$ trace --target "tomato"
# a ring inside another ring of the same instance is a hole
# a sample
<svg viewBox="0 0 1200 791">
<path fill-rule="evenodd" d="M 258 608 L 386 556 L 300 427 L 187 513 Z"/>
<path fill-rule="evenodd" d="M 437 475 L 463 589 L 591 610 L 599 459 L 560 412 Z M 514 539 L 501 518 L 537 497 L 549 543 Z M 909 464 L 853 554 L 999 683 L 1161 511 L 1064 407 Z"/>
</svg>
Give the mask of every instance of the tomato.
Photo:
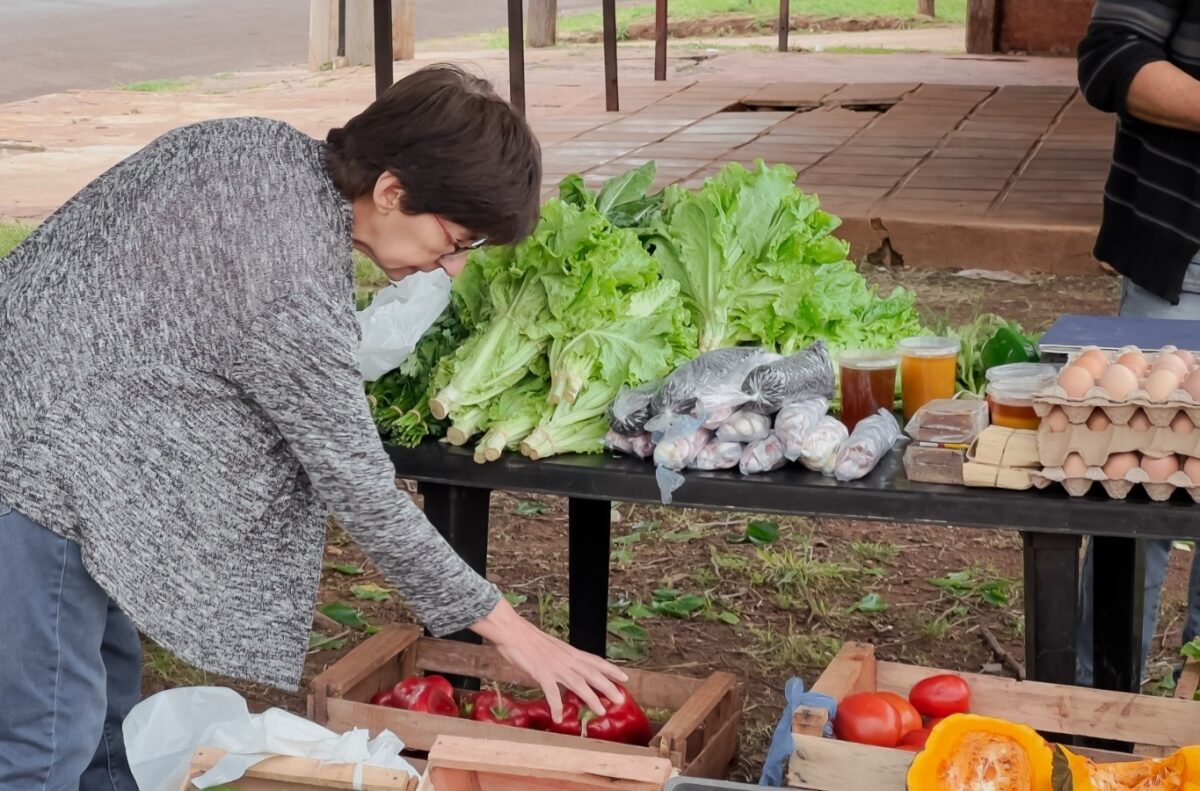
<svg viewBox="0 0 1200 791">
<path fill-rule="evenodd" d="M 901 738 L 899 746 L 903 748 L 914 748 L 917 750 L 923 749 L 930 735 L 929 729 L 924 728 L 920 728 L 906 734 Z"/>
<path fill-rule="evenodd" d="M 961 677 L 950 674 L 942 674 L 926 678 L 914 685 L 909 694 L 909 700 L 920 713 L 931 718 L 943 718 L 955 713 L 968 713 L 970 706 L 970 689 Z"/>
<path fill-rule="evenodd" d="M 917 753 L 921 752 L 923 748 L 921 746 L 914 744 L 899 744 L 896 749 Z"/>
<path fill-rule="evenodd" d="M 897 711 L 901 719 L 901 737 L 922 727 L 922 719 L 920 714 L 912 704 L 905 698 L 893 692 L 882 691 L 875 693 L 888 701 Z"/>
<path fill-rule="evenodd" d="M 838 706 L 834 727 L 837 738 L 847 741 L 883 747 L 894 747 L 898 744 L 901 734 L 901 718 L 895 707 L 885 698 L 875 693 L 856 693 L 845 697 Z"/>
</svg>

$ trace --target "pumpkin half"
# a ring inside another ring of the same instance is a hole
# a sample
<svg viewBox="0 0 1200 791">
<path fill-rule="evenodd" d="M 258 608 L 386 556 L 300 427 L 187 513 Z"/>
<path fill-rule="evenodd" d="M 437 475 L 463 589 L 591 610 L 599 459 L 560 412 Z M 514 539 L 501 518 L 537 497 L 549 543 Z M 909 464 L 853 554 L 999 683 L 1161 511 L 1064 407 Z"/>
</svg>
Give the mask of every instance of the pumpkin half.
<svg viewBox="0 0 1200 791">
<path fill-rule="evenodd" d="M 923 750 L 913 761 L 907 775 L 908 791 L 1050 791 L 1053 757 L 1052 751 L 1041 736 L 1027 726 L 1002 720 L 967 714 L 951 715 L 934 727 Z"/>
<path fill-rule="evenodd" d="M 1053 791 L 1193 791 L 1200 788 L 1200 748 L 1192 747 L 1182 748 L 1170 756 L 1160 759 L 1149 758 L 1136 761 L 1098 764 L 1085 757 L 1074 754 L 1062 746 L 1057 746 L 1053 761 Z"/>
</svg>

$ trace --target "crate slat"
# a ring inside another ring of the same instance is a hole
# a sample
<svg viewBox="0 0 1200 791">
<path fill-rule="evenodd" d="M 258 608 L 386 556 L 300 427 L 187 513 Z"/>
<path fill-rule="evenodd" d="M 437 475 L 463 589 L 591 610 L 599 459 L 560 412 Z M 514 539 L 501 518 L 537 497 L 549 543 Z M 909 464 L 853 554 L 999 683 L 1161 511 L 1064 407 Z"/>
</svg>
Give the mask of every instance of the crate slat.
<svg viewBox="0 0 1200 791">
<path fill-rule="evenodd" d="M 276 756 L 262 761 L 248 769 L 243 778 L 228 785 L 238 791 L 338 791 L 414 791 L 418 785 L 418 778 L 396 770 L 365 766 L 360 770 L 353 764 L 323 762 L 315 759 L 284 756 Z M 225 756 L 226 752 L 213 748 L 199 748 L 193 756 L 182 791 L 194 791 L 191 780 L 209 771 Z M 355 785 L 356 771 L 359 775 L 362 784 Z"/>
</svg>

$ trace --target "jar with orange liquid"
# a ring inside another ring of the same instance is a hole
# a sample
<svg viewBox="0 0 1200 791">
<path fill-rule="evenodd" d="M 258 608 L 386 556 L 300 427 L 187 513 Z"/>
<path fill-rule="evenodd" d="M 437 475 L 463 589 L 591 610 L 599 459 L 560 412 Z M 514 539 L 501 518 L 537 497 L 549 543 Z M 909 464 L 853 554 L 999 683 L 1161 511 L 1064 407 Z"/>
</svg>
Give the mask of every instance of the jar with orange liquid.
<svg viewBox="0 0 1200 791">
<path fill-rule="evenodd" d="M 994 367 L 986 372 L 987 381 L 986 396 L 992 424 L 1015 429 L 1038 430 L 1041 421 L 1034 410 L 1033 403 L 1034 395 L 1053 384 L 1056 379 L 1056 369 L 1053 365 L 1026 363 L 1015 363 Z"/>
<path fill-rule="evenodd" d="M 860 420 L 876 413 L 882 408 L 892 411 L 894 405 L 896 372 L 899 359 L 895 352 L 883 351 L 854 350 L 843 353 L 838 357 L 841 399 L 841 421 L 851 432 Z"/>
<path fill-rule="evenodd" d="M 957 361 L 960 345 L 957 339 L 943 337 L 915 337 L 902 340 L 898 345 L 900 363 L 903 412 L 906 420 L 911 419 L 918 409 L 933 400 L 951 398 L 955 395 Z"/>
</svg>

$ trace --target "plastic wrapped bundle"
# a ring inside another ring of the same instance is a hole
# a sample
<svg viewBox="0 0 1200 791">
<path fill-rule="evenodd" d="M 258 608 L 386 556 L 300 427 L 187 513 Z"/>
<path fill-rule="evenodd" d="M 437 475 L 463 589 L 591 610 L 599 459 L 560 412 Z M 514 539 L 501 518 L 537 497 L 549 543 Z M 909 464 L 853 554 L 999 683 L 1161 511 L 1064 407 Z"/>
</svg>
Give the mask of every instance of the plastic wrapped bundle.
<svg viewBox="0 0 1200 791">
<path fill-rule="evenodd" d="M 800 458 L 803 441 L 828 411 L 829 401 L 823 398 L 816 398 L 785 406 L 775 417 L 774 432 L 784 443 L 785 455 L 789 461 L 795 461 Z"/>
<path fill-rule="evenodd" d="M 821 417 L 815 426 L 805 437 L 801 444 L 799 459 L 808 469 L 828 475 L 832 474 L 836 463 L 838 450 L 842 443 L 848 436 L 848 431 L 841 421 L 828 415 Z"/>
<path fill-rule="evenodd" d="M 729 442 L 753 442 L 766 439 L 771 431 L 771 418 L 748 409 L 742 409 L 734 413 L 716 429 L 716 436 L 718 440 Z"/>
<path fill-rule="evenodd" d="M 739 463 L 739 471 L 745 475 L 769 472 L 783 467 L 787 462 L 784 452 L 783 442 L 776 435 L 772 434 L 766 438 L 746 445 Z"/>
<path fill-rule="evenodd" d="M 721 407 L 704 413 L 704 420 L 703 427 L 715 431 L 733 415 L 736 410 L 734 407 Z"/>
<path fill-rule="evenodd" d="M 738 467 L 743 454 L 743 446 L 741 442 L 727 441 L 710 441 L 700 450 L 691 464 L 689 465 L 691 469 L 700 470 L 720 470 Z"/>
<path fill-rule="evenodd" d="M 651 417 L 651 400 L 661 386 L 661 381 L 656 381 L 633 388 L 626 387 L 621 389 L 609 407 L 608 416 L 609 425 L 614 432 L 627 436 L 635 436 L 644 432 L 646 423 Z"/>
<path fill-rule="evenodd" d="M 677 429 L 664 435 L 654 447 L 653 457 L 655 465 L 675 471 L 683 470 L 693 462 L 700 450 L 712 438 L 712 432 L 693 423 L 690 430 L 684 429 Z"/>
<path fill-rule="evenodd" d="M 665 379 L 662 386 L 651 400 L 652 417 L 646 424 L 647 429 L 660 432 L 670 426 L 675 417 L 688 414 L 705 414 L 720 406 L 737 406 L 742 401 L 719 403 L 727 394 L 740 392 L 740 386 L 749 372 L 760 365 L 779 357 L 761 348 L 736 347 L 716 350 L 701 355 L 678 368 Z"/>
<path fill-rule="evenodd" d="M 900 427 L 894 415 L 885 408 L 875 414 L 863 419 L 857 424 L 853 433 L 842 445 L 837 454 L 834 472 L 836 478 L 840 481 L 848 481 L 860 479 L 873 470 L 901 436 Z"/>
<path fill-rule="evenodd" d="M 764 414 L 774 414 L 788 404 L 812 398 L 831 398 L 834 390 L 834 368 L 827 348 L 823 341 L 817 341 L 805 350 L 781 359 L 756 367 L 748 373 L 741 387 L 746 399 L 746 406 Z"/>
<path fill-rule="evenodd" d="M 604 441 L 605 447 L 611 450 L 644 459 L 650 458 L 653 454 L 655 446 L 650 434 L 644 432 L 633 436 L 627 436 L 611 430 L 606 436 Z"/>
</svg>

